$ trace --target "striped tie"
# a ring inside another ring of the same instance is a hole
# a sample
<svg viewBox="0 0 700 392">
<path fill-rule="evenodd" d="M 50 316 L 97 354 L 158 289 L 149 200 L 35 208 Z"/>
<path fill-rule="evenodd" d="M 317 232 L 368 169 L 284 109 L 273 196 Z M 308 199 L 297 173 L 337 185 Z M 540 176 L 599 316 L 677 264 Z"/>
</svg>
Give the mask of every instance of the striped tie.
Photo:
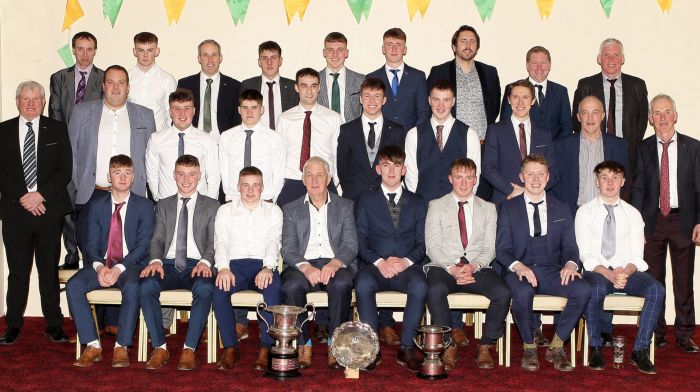
<svg viewBox="0 0 700 392">
<path fill-rule="evenodd" d="M 26 135 L 25 142 L 23 148 L 23 168 L 27 189 L 33 188 L 37 182 L 37 165 L 35 145 L 35 137 L 31 121 L 26 123 L 28 129 Z"/>
</svg>

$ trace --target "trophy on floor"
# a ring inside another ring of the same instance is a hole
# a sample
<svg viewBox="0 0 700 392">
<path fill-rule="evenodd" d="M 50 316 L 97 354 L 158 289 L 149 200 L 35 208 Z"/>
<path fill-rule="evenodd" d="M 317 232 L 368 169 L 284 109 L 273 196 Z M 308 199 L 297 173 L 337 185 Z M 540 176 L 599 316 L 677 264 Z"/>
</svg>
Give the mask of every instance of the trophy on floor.
<svg viewBox="0 0 700 392">
<path fill-rule="evenodd" d="M 414 342 L 426 355 L 420 370 L 416 376 L 422 379 L 433 379 L 431 380 L 443 379 L 447 377 L 444 364 L 441 358 L 441 353 L 453 342 L 449 336 L 446 341 L 444 334 L 451 332 L 451 328 L 439 325 L 426 325 L 418 328 L 417 330 L 421 335 L 414 338 Z"/>
<path fill-rule="evenodd" d="M 331 353 L 336 359 L 339 364 L 345 367 L 345 378 L 359 378 L 359 369 L 365 368 L 374 361 L 379 351 L 379 341 L 377 335 L 368 324 L 360 322 L 352 321 L 341 324 L 336 328 L 333 334 L 332 339 Z"/>
<path fill-rule="evenodd" d="M 304 324 L 315 317 L 315 308 L 313 304 L 307 304 L 304 308 L 295 306 L 285 305 L 279 305 L 269 306 L 263 302 L 258 303 L 256 311 L 260 317 L 267 326 L 269 334 L 277 341 L 276 345 L 271 348 L 268 363 L 268 369 L 265 373 L 265 376 L 279 379 L 291 378 L 300 376 L 297 351 L 291 344 L 301 333 L 301 329 Z M 273 317 L 273 322 L 271 327 L 260 312 L 261 309 L 271 313 Z M 297 327 L 297 318 L 299 314 L 306 313 L 308 310 L 312 313 Z"/>
</svg>

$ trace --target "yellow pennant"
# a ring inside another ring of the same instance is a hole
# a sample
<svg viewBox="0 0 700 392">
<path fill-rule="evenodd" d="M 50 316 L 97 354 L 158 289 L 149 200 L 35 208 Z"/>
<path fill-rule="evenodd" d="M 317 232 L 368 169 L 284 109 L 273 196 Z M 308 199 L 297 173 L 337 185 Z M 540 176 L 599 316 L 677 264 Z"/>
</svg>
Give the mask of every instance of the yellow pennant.
<svg viewBox="0 0 700 392">
<path fill-rule="evenodd" d="M 554 4 L 555 0 L 536 0 L 537 6 L 539 10 L 542 19 L 543 18 L 549 18 L 552 9 Z"/>
<path fill-rule="evenodd" d="M 407 5 L 411 22 L 418 11 L 423 18 L 431 1 L 429 0 L 407 0 Z"/>
<path fill-rule="evenodd" d="M 299 21 L 303 20 L 304 15 L 310 1 L 311 0 L 283 0 L 284 5 L 287 18 L 288 24 L 291 24 L 291 21 L 296 14 L 300 15 L 299 16 Z"/>
<path fill-rule="evenodd" d="M 82 8 L 77 0 L 67 0 L 66 5 L 66 10 L 64 16 L 63 27 L 62 31 L 63 31 L 71 27 L 72 24 L 84 15 Z"/>
<path fill-rule="evenodd" d="M 670 12 L 671 7 L 673 0 L 657 0 L 658 3 L 662 10 L 662 12 Z"/>
<path fill-rule="evenodd" d="M 178 23 L 182 13 L 184 7 L 187 0 L 164 0 L 164 6 L 165 6 L 168 23 L 170 26 L 174 20 L 175 23 Z"/>
</svg>

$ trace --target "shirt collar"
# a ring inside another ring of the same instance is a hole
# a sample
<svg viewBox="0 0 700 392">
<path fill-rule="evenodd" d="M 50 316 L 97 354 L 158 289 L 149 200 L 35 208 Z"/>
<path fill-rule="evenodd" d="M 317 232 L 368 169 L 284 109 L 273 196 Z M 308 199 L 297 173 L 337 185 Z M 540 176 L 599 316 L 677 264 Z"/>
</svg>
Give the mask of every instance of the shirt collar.
<svg viewBox="0 0 700 392">
<path fill-rule="evenodd" d="M 143 70 L 137 62 L 133 69 L 136 72 L 138 72 L 145 75 L 155 74 L 156 72 L 159 68 L 157 64 L 155 62 L 153 65 L 149 70 L 145 71 Z"/>
<path fill-rule="evenodd" d="M 453 116 L 450 114 L 443 124 L 439 124 L 436 118 L 432 115 L 431 114 L 430 123 L 434 130 L 438 125 L 442 125 L 447 128 L 451 128 L 455 120 Z"/>
<path fill-rule="evenodd" d="M 404 65 L 403 61 L 398 67 L 394 68 L 393 68 L 387 64 L 385 64 L 386 73 L 387 72 L 391 72 L 392 69 L 396 69 L 399 70 L 399 73 L 403 72 Z"/>
<path fill-rule="evenodd" d="M 543 90 L 546 90 L 548 81 L 548 79 L 543 80 L 542 82 L 538 82 L 533 79 L 533 78 L 528 76 L 528 78 L 527 78 L 533 85 L 534 86 L 539 84 L 540 85 L 543 87 Z M 537 90 L 536 87 L 535 90 Z M 534 92 L 537 93 L 537 91 Z"/>
<path fill-rule="evenodd" d="M 361 115 L 361 119 L 363 126 L 363 127 L 367 127 L 369 122 L 376 122 L 375 131 L 377 131 L 381 130 L 381 126 L 383 123 L 383 117 L 380 111 L 380 116 L 375 119 L 370 119 L 363 114 Z"/>
<path fill-rule="evenodd" d="M 215 74 L 211 76 L 206 75 L 204 72 L 200 71 L 200 80 L 204 83 L 206 83 L 206 79 L 209 78 L 210 78 L 214 81 L 212 82 L 215 83 L 219 81 L 220 77 L 220 72 L 217 71 L 216 74 Z"/>
<path fill-rule="evenodd" d="M 313 108 L 309 109 L 306 109 L 300 102 L 299 105 L 297 107 L 301 113 L 305 113 L 307 111 L 316 112 L 319 106 L 318 102 L 317 101 Z"/>
<path fill-rule="evenodd" d="M 621 82 L 621 77 L 622 73 L 621 72 L 615 76 L 608 76 L 601 72 L 603 80 L 604 80 L 605 83 L 608 79 L 616 79 L 616 82 Z"/>
<path fill-rule="evenodd" d="M 103 99 L 103 109 L 118 115 L 122 114 L 125 109 L 126 111 L 127 105 L 126 101 L 125 104 L 121 107 L 113 110 L 106 105 Z"/>
<path fill-rule="evenodd" d="M 468 197 L 466 201 L 468 205 L 473 205 L 475 196 L 474 192 L 472 192 L 472 194 Z M 451 194 L 455 203 L 457 203 L 462 202 L 453 191 Z"/>
<path fill-rule="evenodd" d="M 26 123 L 28 122 L 32 122 L 32 127 L 34 130 L 38 129 L 39 119 L 40 119 L 40 115 L 31 120 L 29 120 L 20 115 L 19 117 L 20 125 L 26 127 Z"/>
<path fill-rule="evenodd" d="M 89 76 L 91 72 L 94 65 L 92 63 L 88 65 L 85 69 L 82 69 L 76 62 L 75 67 L 75 72 L 79 74 L 80 71 L 86 72 L 86 76 Z"/>
<path fill-rule="evenodd" d="M 401 198 L 402 194 L 402 190 L 403 190 L 401 185 L 395 190 L 393 191 L 389 191 L 388 188 L 387 189 L 383 183 L 380 185 L 386 199 L 389 200 L 388 192 L 389 193 L 395 193 L 396 195 L 394 199 L 396 203 Z"/>
<path fill-rule="evenodd" d="M 130 197 L 131 193 L 129 192 L 125 199 L 123 201 L 124 205 L 128 205 L 128 204 Z M 110 196 L 111 200 L 113 204 L 118 204 L 116 200 L 115 200 L 113 196 Z"/>
<path fill-rule="evenodd" d="M 198 195 L 198 191 L 196 191 L 191 195 L 189 196 L 190 202 L 188 203 L 190 207 L 191 206 L 194 205 L 195 201 L 196 202 Z M 177 195 L 178 202 L 184 197 L 178 192 Z"/>
<path fill-rule="evenodd" d="M 175 125 L 171 125 L 171 130 L 175 132 L 176 134 L 183 133 L 186 135 L 187 135 L 193 131 L 194 128 L 191 124 L 189 127 L 182 131 L 178 129 Z"/>
<path fill-rule="evenodd" d="M 515 129 L 517 129 L 519 128 L 519 124 L 521 123 L 525 124 L 526 129 L 529 129 L 531 125 L 530 117 L 528 115 L 528 117 L 525 121 L 521 121 L 515 117 L 516 116 L 512 114 L 511 117 L 511 121 Z"/>
<path fill-rule="evenodd" d="M 274 82 L 278 85 L 279 85 L 280 79 L 280 75 L 278 74 L 275 78 L 271 79 L 268 79 L 265 75 L 261 75 L 262 81 L 263 83 L 270 82 Z"/>
<path fill-rule="evenodd" d="M 618 196 L 618 199 L 612 204 L 610 204 L 604 201 L 600 195 L 599 194 L 596 198 L 597 204 L 602 207 L 602 206 L 609 205 L 618 206 L 622 203 L 620 203 L 620 199 Z"/>
<path fill-rule="evenodd" d="M 326 201 L 324 204 L 324 206 L 330 204 L 331 200 L 329 191 L 326 191 Z M 309 203 L 307 204 L 313 206 L 313 203 L 311 203 L 308 192 L 307 192 L 304 199 L 304 203 Z"/>
<path fill-rule="evenodd" d="M 523 195 L 525 200 L 526 206 L 531 202 L 535 203 L 534 202 L 533 200 L 529 198 L 525 192 L 523 192 Z M 542 204 L 546 204 L 547 193 L 545 192 L 544 191 L 544 195 L 541 201 L 545 203 Z"/>
<path fill-rule="evenodd" d="M 674 133 L 670 140 L 676 143 L 677 139 L 677 131 L 674 131 Z M 664 141 L 657 135 L 655 135 L 658 143 L 663 143 Z"/>
<path fill-rule="evenodd" d="M 343 67 L 336 72 L 340 75 L 339 76 L 339 77 L 343 77 L 345 75 L 346 71 L 346 67 L 344 65 Z M 335 73 L 337 73 L 333 71 L 328 67 L 326 67 L 326 71 L 327 77 L 331 77 L 332 79 L 332 74 Z"/>
</svg>

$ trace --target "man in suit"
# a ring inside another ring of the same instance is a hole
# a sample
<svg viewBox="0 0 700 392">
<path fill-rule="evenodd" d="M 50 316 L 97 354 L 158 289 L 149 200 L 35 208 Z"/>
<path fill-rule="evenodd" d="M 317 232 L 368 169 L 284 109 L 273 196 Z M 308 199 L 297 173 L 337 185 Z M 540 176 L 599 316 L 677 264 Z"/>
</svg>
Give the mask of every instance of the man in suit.
<svg viewBox="0 0 700 392">
<path fill-rule="evenodd" d="M 109 180 L 112 186 L 111 194 L 104 194 L 92 200 L 88 209 L 87 224 L 89 229 L 85 266 L 65 284 L 68 303 L 81 343 L 85 343 L 86 347 L 79 359 L 73 362 L 74 366 L 87 367 L 102 359 L 102 348 L 87 298 L 87 292 L 117 286 L 121 291 L 122 299 L 119 315 L 119 327 L 113 354 L 112 367 L 128 367 L 130 363 L 127 348 L 133 345 L 133 338 L 139 311 L 139 275 L 146 262 L 150 237 L 152 233 L 154 220 L 153 203 L 144 197 L 131 193 L 130 189 L 134 179 L 133 162 L 127 155 L 116 155 L 110 159 Z"/>
<path fill-rule="evenodd" d="M 526 53 L 526 67 L 528 74 L 528 79 L 536 87 L 536 102 L 530 113 L 531 119 L 538 127 L 549 131 L 554 141 L 572 134 L 571 109 L 567 88 L 548 79 L 548 75 L 551 69 L 551 56 L 549 51 L 541 46 L 534 46 Z M 510 90 L 510 85 L 506 85 L 501 110 L 501 118 L 507 118 L 511 116 L 512 110 L 508 101 Z M 577 111 L 577 106 L 572 109 Z"/>
<path fill-rule="evenodd" d="M 220 45 L 216 40 L 208 39 L 201 42 L 198 46 L 198 61 L 201 67 L 201 71 L 193 75 L 180 79 L 177 84 L 177 88 L 185 88 L 191 90 L 193 94 L 195 111 L 193 121 L 198 129 L 210 134 L 218 141 L 220 134 L 237 125 L 241 122 L 236 106 L 241 87 L 240 82 L 230 77 L 220 73 L 220 65 L 223 59 Z"/>
<path fill-rule="evenodd" d="M 542 155 L 529 155 L 522 161 L 520 179 L 524 184 L 524 193 L 504 202 L 500 206 L 497 223 L 496 248 L 496 260 L 505 271 L 505 280 L 512 293 L 512 312 L 523 342 L 524 351 L 521 366 L 528 371 L 535 371 L 539 369 L 537 350 L 533 334 L 532 311 L 534 294 L 554 295 L 567 298 L 567 303 L 560 316 L 554 335 L 546 352 L 546 359 L 554 364 L 555 369 L 561 371 L 571 371 L 572 367 L 563 348 L 564 340 L 570 336 L 586 306 L 591 295 L 590 285 L 580 277 L 579 252 L 576 243 L 573 218 L 565 203 L 545 191 L 549 176 L 547 162 Z"/>
<path fill-rule="evenodd" d="M 258 46 L 258 64 L 262 72 L 261 76 L 256 76 L 243 81 L 241 87 L 241 92 L 251 89 L 260 92 L 263 96 L 264 107 L 266 114 L 262 119 L 263 124 L 273 130 L 277 129 L 276 125 L 280 115 L 284 112 L 298 105 L 299 101 L 299 96 L 295 90 L 295 81 L 291 79 L 285 78 L 280 76 L 279 70 L 283 63 L 282 50 L 278 43 L 271 41 L 265 41 Z"/>
<path fill-rule="evenodd" d="M 193 299 L 187 333 L 178 366 L 178 370 L 191 370 L 195 368 L 195 351 L 202 335 L 211 306 L 214 287 L 211 267 L 214 259 L 214 232 L 215 216 L 220 205 L 217 200 L 198 193 L 197 188 L 201 175 L 198 159 L 192 155 L 184 154 L 177 159 L 173 175 L 177 183 L 178 193 L 161 200 L 156 204 L 154 232 L 150 242 L 150 263 L 141 273 L 140 299 L 144 318 L 147 325 L 153 348 L 145 369 L 159 369 L 169 361 L 169 353 L 166 346 L 159 296 L 162 290 L 183 289 L 191 290 Z"/>
<path fill-rule="evenodd" d="M 433 323 L 439 325 L 448 325 L 451 321 L 447 295 L 456 292 L 474 293 L 486 296 L 490 301 L 483 332 L 476 355 L 477 368 L 489 369 L 494 367 L 492 356 L 493 343 L 503 335 L 503 324 L 509 308 L 511 296 L 508 288 L 503 280 L 490 266 L 495 256 L 495 246 L 497 213 L 494 205 L 474 195 L 474 188 L 478 178 L 476 174 L 476 164 L 470 158 L 460 158 L 452 161 L 449 178 L 453 188 L 449 194 L 430 202 L 426 222 L 426 250 L 431 262 L 425 266 L 428 283 L 428 308 L 433 318 Z M 457 346 L 453 344 L 442 354 L 447 370 L 454 369 L 457 358 Z"/>
<path fill-rule="evenodd" d="M 356 259 L 358 247 L 355 220 L 353 212 L 353 202 L 328 191 L 328 185 L 332 179 L 330 165 L 322 158 L 314 156 L 305 162 L 303 169 L 304 184 L 307 190 L 307 194 L 283 206 L 282 258 L 286 267 L 282 273 L 282 303 L 303 307 L 306 303 L 306 294 L 311 291 L 327 290 L 328 296 L 328 305 L 330 320 L 328 332 L 330 337 L 338 325 L 349 319 L 353 278 L 357 269 Z M 308 327 L 305 325 L 298 342 L 299 365 L 303 368 L 310 368 L 312 353 Z M 328 357 L 328 366 L 334 369 L 342 369 L 329 350 L 332 343 L 329 338 Z"/>
<path fill-rule="evenodd" d="M 331 32 L 325 37 L 323 53 L 327 66 L 319 72 L 320 78 L 320 91 L 318 100 L 320 105 L 330 108 L 340 114 L 345 124 L 361 116 L 362 110 L 359 98 L 362 83 L 366 76 L 350 70 L 344 64 L 349 54 L 347 46 L 347 39 L 341 32 Z"/>
<path fill-rule="evenodd" d="M 381 79 L 387 87 L 386 92 L 387 102 L 382 109 L 384 117 L 403 126 L 406 131 L 428 119 L 430 115 L 430 109 L 426 100 L 428 93 L 424 72 L 404 64 L 404 57 L 407 53 L 406 38 L 405 32 L 399 28 L 391 28 L 384 33 L 383 38 L 382 52 L 386 60 L 386 64 L 377 70 L 367 75 L 367 77 L 373 77 Z"/>
<path fill-rule="evenodd" d="M 678 116 L 674 100 L 669 95 L 659 94 L 650 101 L 649 121 L 656 133 L 638 145 L 630 203 L 641 212 L 645 225 L 644 260 L 649 264 L 649 273 L 664 285 L 666 280 L 666 249 L 670 247 L 676 320 L 674 326 L 677 346 L 684 352 L 693 353 L 700 351 L 692 339 L 695 329 L 693 275 L 696 244 L 700 243 L 700 161 L 700 141 L 677 132 L 675 126 Z M 663 308 L 655 332 L 656 346 L 661 347 L 666 346 L 666 322 Z"/>
<path fill-rule="evenodd" d="M 404 162 L 405 154 L 399 146 L 389 145 L 379 150 L 376 171 L 381 177 L 381 186 L 367 191 L 360 195 L 356 209 L 356 221 L 360 267 L 355 283 L 358 311 L 360 320 L 368 324 L 378 333 L 380 327 L 375 296 L 377 292 L 393 290 L 407 294 L 399 353 L 396 362 L 414 372 L 420 369 L 421 363 L 414 349 L 414 339 L 423 316 L 428 288 L 422 266 L 425 255 L 424 231 L 427 208 L 426 203 L 420 196 L 402 188 L 401 180 L 405 172 Z M 377 358 L 365 370 L 374 370 L 382 358 L 379 352 Z"/>
<path fill-rule="evenodd" d="M 97 42 L 95 36 L 88 32 L 83 31 L 75 34 L 72 39 L 72 50 L 76 61 L 75 65 L 58 71 L 50 77 L 49 118 L 68 124 L 74 105 L 86 101 L 102 99 L 102 90 L 101 83 L 105 72 L 93 65 L 93 61 L 97 48 Z M 79 257 L 76 240 L 74 214 L 67 214 L 64 219 L 63 232 L 63 241 L 66 252 L 64 263 L 59 269 L 78 269 Z M 74 205 L 75 189 L 69 186 L 69 194 Z"/>
<path fill-rule="evenodd" d="M 64 342 L 68 340 L 62 329 L 63 317 L 60 306 L 57 265 L 56 261 L 60 256 L 60 237 L 64 215 L 71 212 L 72 208 L 67 189 L 71 171 L 71 148 L 67 132 L 64 124 L 41 115 L 45 105 L 44 88 L 36 81 L 21 82 L 16 91 L 16 100 L 19 116 L 0 123 L 0 135 L 3 141 L 0 145 L 0 215 L 2 219 L 2 234 L 9 272 L 6 302 L 7 306 L 5 322 L 8 326 L 0 340 L 0 345 L 14 344 L 19 336 L 27 303 L 32 265 L 35 260 L 38 273 L 42 312 L 46 320 L 46 335 L 52 342 Z"/>
<path fill-rule="evenodd" d="M 583 98 L 594 94 L 604 104 L 606 113 L 605 126 L 605 133 L 624 138 L 628 144 L 628 168 L 634 169 L 635 146 L 643 139 L 647 126 L 648 104 L 647 89 L 644 80 L 634 76 L 622 73 L 621 68 L 625 61 L 623 45 L 620 41 L 614 38 L 608 38 L 601 43 L 597 60 L 602 72 L 579 80 L 573 99 L 573 109 L 577 108 Z M 582 125 L 575 115 L 572 119 L 574 132 L 580 131 Z"/>
</svg>

